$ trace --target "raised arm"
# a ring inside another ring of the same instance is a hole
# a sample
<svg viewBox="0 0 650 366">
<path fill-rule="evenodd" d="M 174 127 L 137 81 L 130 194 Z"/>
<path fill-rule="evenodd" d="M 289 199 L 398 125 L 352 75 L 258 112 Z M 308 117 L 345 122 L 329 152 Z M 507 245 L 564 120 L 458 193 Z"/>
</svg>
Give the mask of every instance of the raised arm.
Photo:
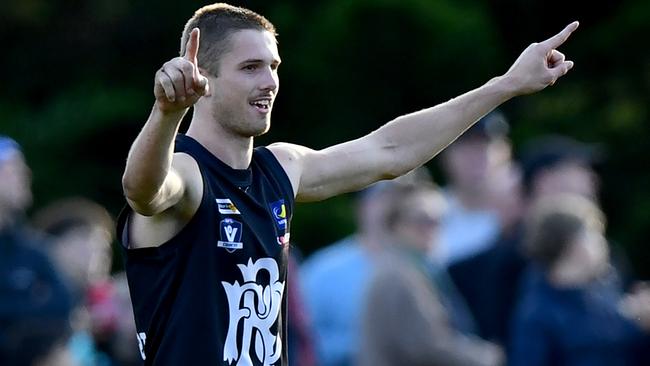
<svg viewBox="0 0 650 366">
<path fill-rule="evenodd" d="M 207 90 L 207 79 L 199 74 L 197 60 L 199 45 L 199 29 L 194 29 L 189 37 L 186 54 L 182 57 L 177 57 L 165 63 L 155 76 L 154 93 L 156 100 L 149 118 L 130 149 L 122 182 L 124 193 L 130 206 L 137 212 L 146 216 L 155 215 L 176 204 L 182 198 L 185 187 L 184 173 L 191 163 L 188 158 L 174 157 L 173 150 L 175 137 L 182 119 L 187 111 Z"/>
<path fill-rule="evenodd" d="M 341 193 L 359 189 L 379 180 L 393 178 L 404 174 L 430 160 L 478 120 L 499 105 L 515 96 L 533 93 L 553 84 L 574 65 L 555 49 L 563 44 L 578 26 L 578 22 L 573 22 L 556 35 L 540 43 L 534 43 L 527 47 L 506 73 L 489 81 L 483 86 L 436 106 L 399 117 L 364 137 L 317 151 L 291 144 L 274 144 L 269 147 L 284 166 L 292 182 L 298 200 L 305 201 L 321 200 Z"/>
</svg>

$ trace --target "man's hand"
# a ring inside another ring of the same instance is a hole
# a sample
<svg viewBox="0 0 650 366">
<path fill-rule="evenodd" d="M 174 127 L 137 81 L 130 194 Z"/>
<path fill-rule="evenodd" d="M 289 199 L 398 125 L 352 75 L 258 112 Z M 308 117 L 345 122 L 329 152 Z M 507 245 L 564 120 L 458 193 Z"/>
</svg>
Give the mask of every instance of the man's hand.
<svg viewBox="0 0 650 366">
<path fill-rule="evenodd" d="M 181 57 L 177 57 L 165 63 L 155 76 L 154 94 L 156 98 L 156 103 L 161 111 L 168 113 L 171 112 L 183 111 L 193 105 L 202 96 L 208 92 L 208 79 L 200 74 L 198 64 L 197 57 L 199 48 L 200 32 L 198 28 L 194 28 L 191 33 L 187 44 L 185 56 Z"/>
<path fill-rule="evenodd" d="M 508 80 L 513 83 L 514 90 L 517 95 L 529 94 L 543 89 L 548 86 L 553 84 L 573 67 L 573 61 L 565 61 L 565 55 L 555 49 L 561 45 L 568 39 L 572 32 L 576 30 L 579 24 L 577 21 L 565 27 L 561 32 L 550 38 L 540 43 L 533 43 L 526 48 L 504 76 Z"/>
</svg>

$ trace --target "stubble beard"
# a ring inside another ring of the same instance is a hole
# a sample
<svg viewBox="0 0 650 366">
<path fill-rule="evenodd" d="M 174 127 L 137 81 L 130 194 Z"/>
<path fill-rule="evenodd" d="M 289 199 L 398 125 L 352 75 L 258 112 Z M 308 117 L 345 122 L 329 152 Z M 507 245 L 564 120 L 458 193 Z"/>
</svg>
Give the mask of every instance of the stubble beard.
<svg viewBox="0 0 650 366">
<path fill-rule="evenodd" d="M 253 137 L 257 137 L 267 133 L 270 128 L 270 113 L 265 116 L 255 118 L 244 108 L 243 110 L 231 107 L 226 107 L 218 105 L 214 105 L 212 111 L 213 120 L 220 124 L 225 131 L 233 135 L 246 138 Z"/>
</svg>

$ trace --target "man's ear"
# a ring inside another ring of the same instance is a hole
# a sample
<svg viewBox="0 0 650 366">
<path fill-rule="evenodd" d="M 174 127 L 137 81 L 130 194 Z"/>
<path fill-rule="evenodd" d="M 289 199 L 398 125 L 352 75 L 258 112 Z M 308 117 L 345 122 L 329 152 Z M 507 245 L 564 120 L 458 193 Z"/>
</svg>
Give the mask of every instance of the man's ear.
<svg viewBox="0 0 650 366">
<path fill-rule="evenodd" d="M 216 76 L 214 76 L 206 70 L 203 68 L 199 67 L 199 73 L 207 79 L 208 83 L 208 89 L 205 95 L 203 96 L 211 96 L 212 89 L 213 85 L 211 85 L 216 78 Z"/>
</svg>

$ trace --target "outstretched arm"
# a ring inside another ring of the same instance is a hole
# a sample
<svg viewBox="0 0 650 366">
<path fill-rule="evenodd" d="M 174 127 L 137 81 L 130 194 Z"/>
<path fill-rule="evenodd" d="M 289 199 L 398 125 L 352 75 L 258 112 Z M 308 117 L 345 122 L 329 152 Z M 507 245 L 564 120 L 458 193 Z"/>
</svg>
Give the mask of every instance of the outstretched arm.
<svg viewBox="0 0 650 366">
<path fill-rule="evenodd" d="M 135 211 L 143 215 L 150 216 L 161 212 L 177 203 L 183 195 L 185 184 L 183 174 L 189 159 L 174 159 L 173 145 L 181 120 L 187 111 L 207 90 L 207 79 L 199 74 L 197 60 L 199 45 L 199 29 L 194 29 L 189 37 L 186 54 L 182 57 L 177 57 L 165 63 L 155 76 L 154 94 L 156 99 L 153 109 L 147 121 L 132 146 L 127 159 L 126 168 L 122 179 L 123 189 L 128 202 Z"/>
<path fill-rule="evenodd" d="M 574 65 L 555 49 L 565 42 L 578 25 L 576 21 L 554 36 L 540 43 L 534 43 L 527 47 L 506 73 L 489 81 L 483 86 L 436 106 L 399 117 L 364 137 L 317 151 L 296 145 L 280 143 L 268 146 L 280 161 L 291 179 L 297 199 L 301 201 L 321 200 L 341 193 L 359 189 L 379 180 L 393 178 L 404 174 L 430 160 L 478 120 L 499 105 L 515 96 L 533 93 L 553 84 Z"/>
</svg>

